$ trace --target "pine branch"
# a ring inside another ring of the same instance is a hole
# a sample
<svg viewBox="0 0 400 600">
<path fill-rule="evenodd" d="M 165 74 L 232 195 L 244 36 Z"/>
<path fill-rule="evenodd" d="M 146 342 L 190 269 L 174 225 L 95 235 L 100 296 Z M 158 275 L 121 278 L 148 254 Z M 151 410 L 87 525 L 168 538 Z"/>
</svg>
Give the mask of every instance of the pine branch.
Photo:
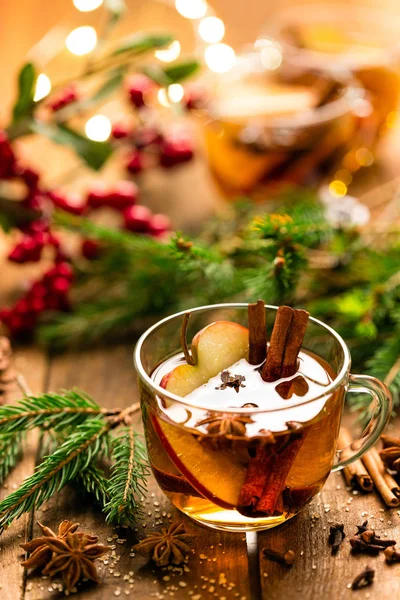
<svg viewBox="0 0 400 600">
<path fill-rule="evenodd" d="M 114 462 L 110 481 L 108 486 L 109 500 L 104 509 L 107 516 L 107 522 L 126 524 L 133 521 L 140 511 L 140 498 L 145 492 L 145 482 L 149 474 L 149 469 L 145 447 L 139 435 L 130 426 L 123 429 L 114 440 L 112 446 L 112 458 Z"/>
<path fill-rule="evenodd" d="M 368 373 L 382 380 L 387 384 L 393 395 L 394 406 L 398 406 L 400 402 L 400 327 L 395 329 L 394 334 L 387 339 L 376 351 L 372 358 L 367 363 L 368 369 Z"/>
<path fill-rule="evenodd" d="M 91 462 L 104 448 L 105 437 L 112 426 L 112 422 L 106 422 L 102 417 L 98 416 L 88 419 L 76 427 L 68 438 L 53 454 L 46 457 L 41 464 L 37 466 L 34 473 L 23 482 L 19 489 L 7 496 L 0 504 L 0 533 L 24 513 L 29 512 L 33 507 L 38 508 L 47 501 L 66 484 L 87 468 Z"/>
<path fill-rule="evenodd" d="M 21 432 L 12 432 L 1 437 L 0 442 L 0 485 L 4 482 L 6 478 L 17 463 L 22 453 L 22 443 L 25 435 Z"/>
<path fill-rule="evenodd" d="M 85 419 L 106 412 L 85 393 L 75 390 L 63 392 L 59 394 L 50 393 L 39 396 L 32 396 L 21 399 L 16 405 L 5 405 L 0 407 L 0 442 L 5 434 L 21 431 L 26 431 L 36 427 L 47 429 L 54 428 L 55 430 L 73 428 L 82 423 Z"/>
<path fill-rule="evenodd" d="M 108 488 L 109 482 L 103 470 L 94 464 L 90 464 L 79 476 L 78 483 L 82 485 L 86 492 L 94 496 L 98 503 L 104 508 L 110 500 Z"/>
</svg>

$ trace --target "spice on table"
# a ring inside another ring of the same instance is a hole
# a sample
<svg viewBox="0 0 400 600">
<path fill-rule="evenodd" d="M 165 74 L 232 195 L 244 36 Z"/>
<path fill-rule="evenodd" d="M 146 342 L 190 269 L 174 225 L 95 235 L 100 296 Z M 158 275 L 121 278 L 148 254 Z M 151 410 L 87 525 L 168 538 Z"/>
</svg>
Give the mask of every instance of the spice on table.
<svg viewBox="0 0 400 600">
<path fill-rule="evenodd" d="M 68 533 L 73 533 L 79 528 L 79 523 L 73 523 L 68 520 L 64 520 L 59 524 L 57 534 L 50 528 L 38 522 L 38 524 L 43 534 L 42 536 L 35 538 L 28 542 L 20 545 L 22 549 L 30 554 L 29 558 L 22 563 L 22 566 L 28 569 L 34 569 L 43 567 L 52 559 L 52 551 L 47 544 L 47 539 L 50 538 L 65 539 Z M 97 536 L 92 536 L 93 543 L 97 542 L 98 538 Z"/>
<path fill-rule="evenodd" d="M 292 566 L 295 561 L 295 553 L 293 550 L 289 549 L 282 553 L 266 547 L 263 551 L 264 556 L 269 559 L 275 562 L 284 566 Z"/>
<path fill-rule="evenodd" d="M 373 492 L 374 484 L 370 475 L 360 459 L 358 459 L 343 469 L 342 473 L 348 486 L 356 488 L 365 493 Z M 342 458 L 346 459 L 351 453 L 349 448 L 353 441 L 353 439 L 348 429 L 344 427 L 341 427 L 338 438 L 338 446 L 343 449 L 341 453 Z"/>
<path fill-rule="evenodd" d="M 387 563 L 392 564 L 390 563 L 400 562 L 400 552 L 396 551 L 395 546 L 391 546 L 386 548 L 384 552 L 385 558 Z"/>
<path fill-rule="evenodd" d="M 357 590 L 372 585 L 374 579 L 375 571 L 367 566 L 353 581 L 351 585 L 351 590 Z"/>
<path fill-rule="evenodd" d="M 391 488 L 392 487 L 383 463 L 376 449 L 372 448 L 361 458 L 364 464 L 372 478 L 375 486 L 386 505 L 390 507 L 396 507 L 400 505 L 400 498 L 396 497 Z"/>
<path fill-rule="evenodd" d="M 157 566 L 162 567 L 166 566 L 170 564 L 177 565 L 184 563 L 186 557 L 190 551 L 190 547 L 187 543 L 191 537 L 186 531 L 183 521 L 178 523 L 174 523 L 167 529 L 162 527 L 161 532 L 154 532 L 150 534 L 140 542 L 133 547 L 133 549 L 149 557 L 155 562 Z"/>
<path fill-rule="evenodd" d="M 353 553 L 362 553 L 376 555 L 390 546 L 394 546 L 396 544 L 396 540 L 391 540 L 384 538 L 380 538 L 373 529 L 368 529 L 368 523 L 366 520 L 362 526 L 357 526 L 357 533 L 349 539 Z"/>
<path fill-rule="evenodd" d="M 27 568 L 43 567 L 42 573 L 51 577 L 58 575 L 62 576 L 66 590 L 70 592 L 81 578 L 99 582 L 94 561 L 112 548 L 97 543 L 99 537 L 76 531 L 78 524 L 74 524 L 69 521 L 63 521 L 59 527 L 57 536 L 50 528 L 41 525 L 43 536 L 36 538 L 29 543 L 21 546 L 28 551 L 32 551 L 32 556 L 22 564 Z M 31 560 L 36 552 L 35 560 Z M 45 556 L 46 562 L 42 562 Z M 46 547 L 49 552 L 45 553 Z"/>
<path fill-rule="evenodd" d="M 341 544 L 347 535 L 344 532 L 344 525 L 340 522 L 330 526 L 330 531 L 328 541 L 329 545 L 331 545 L 332 549 L 332 555 L 337 553 Z"/>
<path fill-rule="evenodd" d="M 381 459 L 386 467 L 399 473 L 400 473 L 400 439 L 393 436 L 387 435 L 382 435 L 381 440 L 383 445 L 383 449 L 379 453 Z"/>
</svg>

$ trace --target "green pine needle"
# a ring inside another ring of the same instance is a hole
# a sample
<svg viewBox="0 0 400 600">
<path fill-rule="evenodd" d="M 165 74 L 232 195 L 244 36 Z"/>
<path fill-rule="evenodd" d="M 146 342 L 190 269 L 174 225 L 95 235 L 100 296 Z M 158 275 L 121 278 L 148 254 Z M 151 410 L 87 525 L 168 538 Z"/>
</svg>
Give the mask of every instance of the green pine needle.
<svg viewBox="0 0 400 600">
<path fill-rule="evenodd" d="M 110 501 L 108 488 L 109 482 L 104 471 L 94 464 L 90 464 L 79 476 L 77 482 L 82 485 L 86 492 L 94 496 L 97 502 L 103 507 Z"/>
<path fill-rule="evenodd" d="M 108 488 L 109 500 L 104 509 L 107 516 L 106 520 L 111 523 L 124 524 L 132 523 L 141 511 L 140 499 L 145 492 L 145 483 L 149 473 L 149 469 L 145 447 L 141 437 L 130 427 L 123 428 L 112 444 L 112 458 L 114 462 Z"/>
<path fill-rule="evenodd" d="M 43 503 L 47 501 L 67 483 L 77 477 L 79 473 L 83 472 L 93 460 L 104 448 L 104 442 L 111 425 L 98 415 L 88 419 L 76 427 L 65 442 L 52 454 L 46 457 L 36 468 L 34 473 L 24 481 L 20 487 L 0 502 L 0 533 L 23 514 L 35 508 L 39 508 Z"/>
<path fill-rule="evenodd" d="M 24 397 L 15 405 L 5 405 L 0 407 L 0 443 L 4 435 L 20 431 L 26 431 L 36 427 L 43 429 L 65 430 L 69 428 L 74 428 L 88 418 L 102 413 L 102 409 L 88 396 L 82 392 L 75 390 L 62 392 L 58 394 L 50 393 L 35 397 Z"/>
<path fill-rule="evenodd" d="M 6 478 L 17 463 L 22 453 L 22 443 L 24 439 L 24 433 L 16 431 L 18 432 L 11 432 L 0 437 L 0 455 L 1 459 L 0 464 L 0 486 L 4 482 Z"/>
</svg>

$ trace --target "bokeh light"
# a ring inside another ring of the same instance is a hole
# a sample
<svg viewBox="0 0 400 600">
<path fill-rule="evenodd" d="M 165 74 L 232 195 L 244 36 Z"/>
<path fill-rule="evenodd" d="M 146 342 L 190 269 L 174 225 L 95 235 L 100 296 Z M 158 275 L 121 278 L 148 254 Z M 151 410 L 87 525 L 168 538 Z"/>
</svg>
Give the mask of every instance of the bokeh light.
<svg viewBox="0 0 400 600">
<path fill-rule="evenodd" d="M 337 180 L 333 180 L 329 185 L 329 191 L 331 195 L 335 197 L 340 198 L 346 195 L 347 191 L 347 187 L 345 183 L 343 181 Z"/>
<path fill-rule="evenodd" d="M 162 50 L 155 51 L 155 56 L 160 60 L 164 62 L 171 62 L 175 60 L 179 57 L 181 51 L 181 47 L 179 41 L 175 40 L 166 48 Z"/>
<path fill-rule="evenodd" d="M 225 44 L 221 43 L 219 44 L 214 44 L 207 47 L 204 54 L 206 64 L 211 71 L 218 73 L 224 73 L 231 70 L 235 63 L 236 58 L 233 48 Z"/>
<path fill-rule="evenodd" d="M 109 137 L 111 133 L 112 128 L 111 123 L 109 118 L 104 115 L 95 115 L 88 120 L 85 125 L 85 130 L 86 136 L 90 139 L 94 141 L 102 142 L 106 141 Z"/>
<path fill-rule="evenodd" d="M 338 180 L 342 181 L 346 186 L 349 186 L 352 181 L 353 177 L 351 173 L 346 169 L 339 169 L 335 174 L 335 179 Z"/>
<path fill-rule="evenodd" d="M 34 101 L 37 102 L 41 100 L 47 96 L 50 92 L 52 87 L 51 82 L 48 76 L 41 72 L 38 76 L 35 89 L 34 97 Z"/>
<path fill-rule="evenodd" d="M 213 16 L 209 16 L 202 19 L 199 24 L 198 29 L 199 34 L 203 41 L 207 43 L 216 43 L 220 42 L 223 38 L 225 34 L 225 28 L 224 24 L 222 20 L 218 18 Z"/>
<path fill-rule="evenodd" d="M 170 107 L 169 97 L 165 88 L 161 88 L 158 90 L 157 97 L 160 104 L 160 105 L 166 108 Z"/>
<path fill-rule="evenodd" d="M 175 3 L 176 10 L 184 17 L 190 19 L 200 19 L 206 14 L 207 10 L 207 2 L 204 0 L 176 0 Z"/>
<path fill-rule="evenodd" d="M 168 88 L 168 96 L 171 102 L 176 103 L 180 102 L 183 98 L 184 94 L 184 88 L 179 84 L 171 84 Z"/>
<path fill-rule="evenodd" d="M 73 0 L 74 5 L 79 11 L 84 12 L 89 12 L 94 10 L 98 8 L 103 4 L 103 0 Z"/>
<path fill-rule="evenodd" d="M 357 150 L 355 154 L 355 158 L 359 165 L 364 167 L 373 165 L 374 160 L 374 156 L 371 152 L 371 151 L 364 147 L 362 147 Z"/>
<path fill-rule="evenodd" d="M 66 39 L 66 46 L 69 51 L 73 54 L 79 56 L 87 54 L 91 52 L 95 47 L 97 43 L 97 36 L 96 32 L 94 28 L 90 26 L 82 26 L 75 29 L 70 32 Z"/>
</svg>

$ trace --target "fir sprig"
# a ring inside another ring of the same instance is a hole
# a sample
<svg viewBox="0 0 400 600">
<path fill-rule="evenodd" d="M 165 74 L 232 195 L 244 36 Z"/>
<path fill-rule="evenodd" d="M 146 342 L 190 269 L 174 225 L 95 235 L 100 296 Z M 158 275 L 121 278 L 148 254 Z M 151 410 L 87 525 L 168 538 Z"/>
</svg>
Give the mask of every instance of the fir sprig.
<svg viewBox="0 0 400 600">
<path fill-rule="evenodd" d="M 22 445 L 24 437 L 24 433 L 18 431 L 5 434 L 2 435 L 0 439 L 0 485 L 4 482 L 7 476 L 17 463 L 22 453 Z"/>
<path fill-rule="evenodd" d="M 104 418 L 99 416 L 89 418 L 83 423 L 77 426 L 64 443 L 52 454 L 48 456 L 36 467 L 35 471 L 30 477 L 26 478 L 20 487 L 0 502 L 0 533 L 24 513 L 28 512 L 33 508 L 38 508 L 87 467 L 103 448 L 104 438 L 110 429 L 110 423 L 105 422 Z"/>
<path fill-rule="evenodd" d="M 112 457 L 114 462 L 108 488 L 109 501 L 104 508 L 108 522 L 125 523 L 134 521 L 140 511 L 140 499 L 145 492 L 145 482 L 149 473 L 149 467 L 147 463 L 145 446 L 140 436 L 133 429 L 131 425 L 122 430 L 112 443 Z"/>
<path fill-rule="evenodd" d="M 77 481 L 84 489 L 88 493 L 92 495 L 101 506 L 106 506 L 110 500 L 109 493 L 109 481 L 104 471 L 95 464 L 89 464 L 86 468 L 79 476 Z"/>
</svg>

